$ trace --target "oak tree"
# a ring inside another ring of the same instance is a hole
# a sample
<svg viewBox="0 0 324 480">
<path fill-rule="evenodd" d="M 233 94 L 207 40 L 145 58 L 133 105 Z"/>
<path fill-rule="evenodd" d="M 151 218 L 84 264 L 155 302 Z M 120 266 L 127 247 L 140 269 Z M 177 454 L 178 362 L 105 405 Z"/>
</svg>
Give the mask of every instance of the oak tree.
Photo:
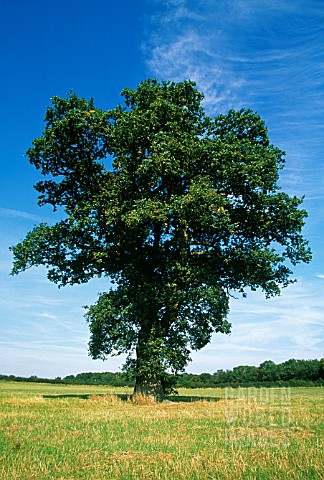
<svg viewBox="0 0 324 480">
<path fill-rule="evenodd" d="M 214 332 L 229 333 L 231 326 L 227 319 L 230 297 L 235 291 L 245 295 L 247 289 L 262 289 L 267 297 L 277 294 L 291 282 L 291 265 L 311 260 L 310 251 L 301 233 L 307 213 L 300 206 L 303 200 L 283 192 L 278 185 L 279 172 L 284 164 L 284 152 L 270 144 L 266 125 L 257 113 L 244 109 L 210 118 L 202 107 L 203 96 L 191 81 L 176 83 L 148 79 L 135 88 L 122 90 L 126 104 L 107 111 L 96 108 L 93 100 L 87 101 L 71 92 L 66 98 L 54 97 L 45 117 L 45 130 L 28 151 L 29 160 L 45 178 L 35 185 L 41 206 L 48 204 L 62 212 L 62 220 L 53 225 L 42 223 L 29 232 L 24 240 L 12 248 L 14 256 L 13 275 L 35 265 L 45 265 L 48 269 L 48 278 L 60 286 L 84 283 L 96 276 L 108 276 L 113 287 L 100 295 L 97 302 L 88 308 L 86 315 L 91 334 L 89 348 L 91 357 L 104 359 L 111 355 L 128 354 L 128 364 L 133 366 L 136 379 L 135 391 L 163 398 L 166 371 L 179 372 L 188 364 L 191 350 L 199 350 L 208 344 Z"/>
</svg>

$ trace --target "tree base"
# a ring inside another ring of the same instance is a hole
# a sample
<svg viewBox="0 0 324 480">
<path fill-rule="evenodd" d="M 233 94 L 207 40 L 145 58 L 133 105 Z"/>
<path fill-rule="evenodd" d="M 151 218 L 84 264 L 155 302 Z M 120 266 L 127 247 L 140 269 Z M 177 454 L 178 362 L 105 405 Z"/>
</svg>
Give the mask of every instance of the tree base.
<svg viewBox="0 0 324 480">
<path fill-rule="evenodd" d="M 145 397 L 150 397 L 154 398 L 156 402 L 162 402 L 165 397 L 163 388 L 161 380 L 157 380 L 149 379 L 151 380 L 137 378 L 134 390 L 134 395 L 137 395 Z"/>
</svg>

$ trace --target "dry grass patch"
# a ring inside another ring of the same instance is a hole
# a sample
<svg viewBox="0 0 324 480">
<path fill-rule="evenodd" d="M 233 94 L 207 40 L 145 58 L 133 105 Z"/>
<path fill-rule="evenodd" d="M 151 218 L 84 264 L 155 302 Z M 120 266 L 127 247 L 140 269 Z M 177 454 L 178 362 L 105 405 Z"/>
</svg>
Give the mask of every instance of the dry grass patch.
<svg viewBox="0 0 324 480">
<path fill-rule="evenodd" d="M 18 396 L 13 396 L 10 389 L 0 392 L 0 476 L 1 480 L 96 479 L 130 480 L 135 479 L 176 479 L 267 480 L 280 479 L 309 480 L 322 478 L 323 459 L 321 437 L 323 402 L 319 389 L 292 389 L 289 411 L 289 425 L 281 426 L 281 411 L 279 405 L 255 404 L 250 405 L 224 398 L 224 391 L 208 391 L 206 396 L 223 399 L 216 401 L 167 402 L 161 403 L 131 400 L 124 391 L 110 391 L 104 388 L 89 389 L 88 394 L 85 387 L 68 391 L 55 385 L 55 393 L 49 388 L 31 392 L 22 388 Z M 229 406 L 235 415 L 227 419 Z M 202 397 L 202 390 L 196 393 Z M 182 390 L 183 399 L 186 392 Z"/>
</svg>

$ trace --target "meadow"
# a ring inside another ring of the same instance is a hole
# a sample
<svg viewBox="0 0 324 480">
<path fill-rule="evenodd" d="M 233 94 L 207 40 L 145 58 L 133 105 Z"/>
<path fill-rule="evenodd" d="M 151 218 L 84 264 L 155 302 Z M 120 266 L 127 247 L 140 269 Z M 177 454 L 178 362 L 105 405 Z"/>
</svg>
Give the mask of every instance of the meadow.
<svg viewBox="0 0 324 480">
<path fill-rule="evenodd" d="M 211 389 L 179 390 L 179 395 L 159 404 L 143 399 L 132 400 L 129 388 L 111 388 L 96 386 L 58 385 L 8 382 L 2 381 L 0 385 L 0 476 L 1 480 L 94 479 L 126 479 L 186 479 L 190 480 L 219 479 L 233 480 L 252 479 L 262 480 L 281 479 L 307 480 L 324 478 L 323 439 L 323 388 L 281 388 Z"/>
</svg>

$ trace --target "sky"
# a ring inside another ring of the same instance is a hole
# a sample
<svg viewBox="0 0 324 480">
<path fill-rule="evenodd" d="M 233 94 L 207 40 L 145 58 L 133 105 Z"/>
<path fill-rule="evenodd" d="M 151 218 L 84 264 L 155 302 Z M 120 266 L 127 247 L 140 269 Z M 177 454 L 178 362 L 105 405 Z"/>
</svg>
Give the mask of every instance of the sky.
<svg viewBox="0 0 324 480">
<path fill-rule="evenodd" d="M 229 109 L 250 108 L 260 114 L 267 124 L 271 142 L 286 152 L 286 165 L 278 183 L 290 195 L 305 196 L 303 207 L 310 213 L 303 231 L 313 251 L 313 262 L 294 267 L 294 275 L 298 282 L 283 290 L 281 296 L 266 300 L 262 292 L 250 292 L 246 298 L 232 299 L 229 320 L 233 325 L 231 335 L 215 334 L 210 344 L 199 352 L 194 352 L 186 371 L 194 373 L 210 372 L 242 365 L 257 365 L 271 358 L 276 364 L 291 359 L 323 358 L 324 283 L 324 152 L 323 112 L 324 44 L 324 12 L 322 0 L 46 0 L 11 0 L 0 5 L 0 87 L 1 95 L 0 138 L 0 323 L 0 374 L 54 378 L 82 372 L 118 371 L 125 359 L 118 357 L 94 361 L 88 355 L 89 330 L 84 317 L 84 306 L 94 304 L 99 292 L 109 289 L 109 279 L 94 279 L 85 285 L 60 288 L 49 282 L 44 267 L 33 268 L 17 276 L 10 276 L 12 257 L 8 247 L 19 242 L 34 225 L 43 222 L 53 223 L 60 218 L 47 207 L 39 208 L 33 184 L 42 179 L 25 155 L 33 140 L 42 134 L 45 111 L 54 95 L 64 97 L 71 88 L 81 97 L 93 97 L 98 108 L 108 109 L 123 101 L 120 92 L 125 87 L 135 88 L 145 78 L 178 81 L 191 78 L 205 95 L 204 106 L 210 116 L 226 113 Z"/>
</svg>

